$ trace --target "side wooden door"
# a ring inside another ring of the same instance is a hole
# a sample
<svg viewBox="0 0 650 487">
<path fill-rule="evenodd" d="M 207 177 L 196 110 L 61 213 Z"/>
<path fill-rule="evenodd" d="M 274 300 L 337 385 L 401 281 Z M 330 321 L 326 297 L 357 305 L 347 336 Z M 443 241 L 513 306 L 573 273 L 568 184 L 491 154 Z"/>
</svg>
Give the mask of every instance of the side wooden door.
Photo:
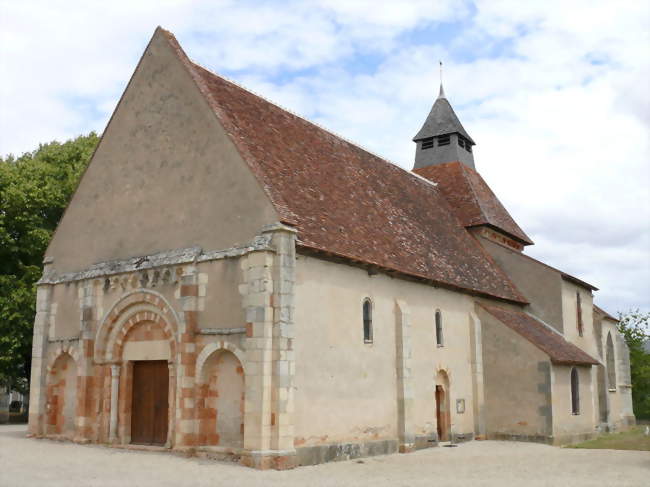
<svg viewBox="0 0 650 487">
<path fill-rule="evenodd" d="M 167 439 L 168 417 L 169 404 L 168 399 L 169 376 L 167 361 L 135 361 L 133 366 L 132 412 L 131 423 L 131 442 L 139 444 L 164 445 Z"/>
<path fill-rule="evenodd" d="M 436 385 L 435 391 L 436 409 L 437 429 L 438 437 L 438 441 L 448 441 L 447 434 L 447 430 L 445 408 L 445 392 L 442 386 Z"/>
</svg>

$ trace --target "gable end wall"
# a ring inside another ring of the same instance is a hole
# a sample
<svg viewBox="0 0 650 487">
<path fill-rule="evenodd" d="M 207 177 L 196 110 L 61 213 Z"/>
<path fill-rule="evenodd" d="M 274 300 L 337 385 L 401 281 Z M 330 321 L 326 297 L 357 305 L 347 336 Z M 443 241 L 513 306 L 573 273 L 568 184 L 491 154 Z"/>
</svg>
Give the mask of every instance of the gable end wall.
<svg viewBox="0 0 650 487">
<path fill-rule="evenodd" d="M 162 33 L 157 32 L 152 39 L 115 112 L 45 255 L 54 259 L 53 268 L 58 272 L 80 271 L 97 262 L 148 254 L 176 248 L 199 246 L 207 250 L 223 249 L 251 241 L 263 225 L 279 220 L 262 188 L 244 162 Z"/>
</svg>

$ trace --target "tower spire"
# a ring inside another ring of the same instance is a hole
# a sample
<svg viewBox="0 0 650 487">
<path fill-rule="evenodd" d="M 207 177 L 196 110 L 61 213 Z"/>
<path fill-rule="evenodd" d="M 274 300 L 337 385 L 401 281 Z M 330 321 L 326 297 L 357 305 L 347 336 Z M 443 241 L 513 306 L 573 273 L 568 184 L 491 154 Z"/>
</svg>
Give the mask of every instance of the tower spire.
<svg viewBox="0 0 650 487">
<path fill-rule="evenodd" d="M 446 96 L 443 85 L 443 62 L 439 59 L 439 66 L 440 88 L 438 97 L 435 101 L 428 116 L 420 130 L 413 139 L 416 144 L 415 168 L 420 168 L 432 165 L 458 161 L 463 163 L 469 167 L 474 168 L 473 147 L 475 143 L 463 127 Z"/>
</svg>

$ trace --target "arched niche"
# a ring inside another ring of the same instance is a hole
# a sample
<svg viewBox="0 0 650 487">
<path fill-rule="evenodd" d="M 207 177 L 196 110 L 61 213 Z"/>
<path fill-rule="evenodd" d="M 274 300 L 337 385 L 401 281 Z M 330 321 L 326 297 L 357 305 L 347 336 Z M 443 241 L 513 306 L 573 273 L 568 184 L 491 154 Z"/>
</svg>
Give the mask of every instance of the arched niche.
<svg viewBox="0 0 650 487">
<path fill-rule="evenodd" d="M 225 347 L 214 344 L 205 348 L 197 361 L 197 412 L 199 419 L 198 444 L 202 446 L 215 446 L 237 448 L 243 447 L 244 433 L 245 375 L 241 360 L 242 354 L 232 346 Z"/>
<path fill-rule="evenodd" d="M 76 360 L 67 352 L 61 352 L 54 360 L 48 369 L 46 398 L 46 434 L 51 435 L 63 436 L 70 439 L 74 438 L 76 431 L 77 401 L 77 378 L 78 372 Z"/>
</svg>

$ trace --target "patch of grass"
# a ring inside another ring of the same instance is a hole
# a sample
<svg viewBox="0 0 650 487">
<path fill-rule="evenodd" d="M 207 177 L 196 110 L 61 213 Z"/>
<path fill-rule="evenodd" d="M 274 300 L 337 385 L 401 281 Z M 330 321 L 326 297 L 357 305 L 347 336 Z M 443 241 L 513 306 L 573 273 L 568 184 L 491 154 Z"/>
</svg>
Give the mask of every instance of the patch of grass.
<svg viewBox="0 0 650 487">
<path fill-rule="evenodd" d="M 603 434 L 592 440 L 566 446 L 570 448 L 593 449 L 635 450 L 646 451 L 650 451 L 650 435 L 645 436 L 645 426 L 637 426 L 627 431 L 616 433 Z"/>
</svg>

